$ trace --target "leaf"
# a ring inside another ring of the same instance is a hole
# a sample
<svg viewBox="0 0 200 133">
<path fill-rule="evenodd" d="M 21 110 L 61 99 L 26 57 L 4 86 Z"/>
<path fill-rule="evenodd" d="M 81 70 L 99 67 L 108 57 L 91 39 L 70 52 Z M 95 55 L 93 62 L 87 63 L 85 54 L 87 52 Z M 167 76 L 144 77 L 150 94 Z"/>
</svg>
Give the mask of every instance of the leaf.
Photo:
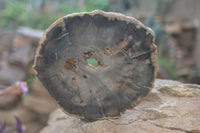
<svg viewBox="0 0 200 133">
<path fill-rule="evenodd" d="M 88 65 L 95 67 L 98 67 L 98 61 L 97 63 L 96 59 L 92 58 L 88 58 L 87 61 Z"/>
</svg>

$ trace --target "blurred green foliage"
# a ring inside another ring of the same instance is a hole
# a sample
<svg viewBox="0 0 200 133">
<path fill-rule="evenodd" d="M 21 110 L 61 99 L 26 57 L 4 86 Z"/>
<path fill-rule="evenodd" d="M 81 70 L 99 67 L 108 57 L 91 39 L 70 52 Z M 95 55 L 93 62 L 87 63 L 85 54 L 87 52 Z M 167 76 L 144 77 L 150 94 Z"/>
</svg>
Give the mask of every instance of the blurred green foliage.
<svg viewBox="0 0 200 133">
<path fill-rule="evenodd" d="M 154 21 L 154 17 L 156 16 L 153 15 L 151 15 L 146 18 L 144 24 L 145 22 L 145 25 L 151 28 L 152 28 L 155 33 L 156 36 L 155 41 L 156 44 L 159 44 L 164 31 L 164 27 L 162 23 L 163 22 L 157 21 L 158 22 Z"/>
<path fill-rule="evenodd" d="M 31 87 L 32 83 L 36 80 L 36 76 L 34 75 L 30 75 L 26 78 L 28 79 L 26 80 L 29 91 L 30 92 L 31 91 Z"/>
<path fill-rule="evenodd" d="M 6 4 L 5 10 L 4 8 L 0 13 L 1 25 L 2 27 L 3 25 L 3 27 L 8 25 L 11 21 L 15 21 L 17 24 L 19 20 L 17 19 L 20 18 L 24 13 L 24 9 L 26 8 L 26 4 L 23 2 L 11 1 L 7 1 Z"/>
<path fill-rule="evenodd" d="M 108 10 L 109 0 L 86 0 L 85 12 L 86 11 L 90 11 L 98 9 L 101 10 L 107 11 Z"/>
<path fill-rule="evenodd" d="M 144 22 L 145 25 L 149 27 L 154 31 L 156 36 L 155 41 L 156 46 L 157 44 L 158 50 L 158 62 L 159 66 L 163 68 L 166 73 L 167 73 L 171 80 L 172 79 L 177 79 L 178 77 L 178 76 L 175 65 L 176 65 L 176 62 L 173 62 L 169 57 L 168 59 L 169 53 L 169 47 L 166 46 L 166 42 L 168 41 L 169 35 L 169 34 L 164 31 L 164 29 L 163 16 L 166 14 L 170 7 L 173 3 L 173 1 L 171 0 L 157 0 L 156 5 L 156 9 L 154 13 L 146 18 Z"/>
<path fill-rule="evenodd" d="M 68 2 L 65 1 L 59 2 L 58 9 L 59 11 L 64 13 L 64 12 L 68 13 L 83 12 L 91 11 L 96 10 L 101 10 L 106 11 L 108 10 L 109 0 L 85 0 L 85 4 L 81 6 L 78 6 L 78 3 L 77 5 L 73 5 Z"/>
<path fill-rule="evenodd" d="M 175 0 L 157 0 L 156 11 L 157 14 L 164 15 L 166 14 L 172 4 Z"/>
<path fill-rule="evenodd" d="M 1 26 L 2 27 L 8 27 L 11 25 L 12 29 L 14 26 L 14 28 L 21 25 L 26 26 L 32 27 L 32 28 L 44 30 L 46 28 L 54 21 L 58 18 L 57 14 L 53 14 L 44 13 L 38 10 L 34 10 L 34 9 L 30 10 L 29 11 L 28 6 L 26 1 L 22 1 L 10 0 L 11 1 L 6 1 L 6 7 L 0 12 Z"/>
<path fill-rule="evenodd" d="M 177 76 L 176 69 L 174 63 L 170 60 L 164 57 L 160 56 L 158 56 L 158 58 L 159 66 L 160 66 L 165 69 L 165 70 L 169 75 L 171 79 L 177 79 L 178 77 Z"/>
<path fill-rule="evenodd" d="M 79 6 L 75 3 L 76 4 L 71 4 L 70 1 L 65 1 L 61 0 L 57 1 L 56 8 L 56 10 L 52 9 L 53 10 L 49 12 L 47 11 L 43 11 L 42 6 L 46 3 L 51 2 L 51 0 L 32 1 L 28 0 L 8 0 L 10 1 L 3 0 L 4 4 L 5 2 L 5 7 L 2 9 L 0 9 L 0 19 L 1 21 L 0 26 L 3 27 L 9 28 L 10 27 L 14 28 L 21 25 L 23 26 L 27 26 L 33 28 L 43 30 L 47 28 L 57 19 L 67 14 L 73 13 L 75 12 L 90 11 L 98 9 L 101 10 L 107 11 L 108 9 L 109 0 L 85 0 L 85 4 L 84 2 L 83 5 Z"/>
</svg>

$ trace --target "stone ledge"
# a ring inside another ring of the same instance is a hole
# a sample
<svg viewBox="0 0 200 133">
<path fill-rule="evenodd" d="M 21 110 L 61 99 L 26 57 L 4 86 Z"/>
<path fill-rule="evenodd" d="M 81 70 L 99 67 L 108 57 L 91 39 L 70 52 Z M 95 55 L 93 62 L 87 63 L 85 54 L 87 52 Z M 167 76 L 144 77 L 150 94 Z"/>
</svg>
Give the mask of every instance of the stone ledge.
<svg viewBox="0 0 200 133">
<path fill-rule="evenodd" d="M 76 118 L 68 116 L 59 109 L 52 113 L 51 114 L 48 122 L 48 126 L 43 129 L 40 133 L 95 133 L 132 133 L 156 133 L 160 132 L 169 133 L 184 133 L 188 132 L 195 133 L 200 133 L 200 86 L 192 84 L 183 84 L 179 82 L 175 81 L 168 80 L 164 80 L 156 79 L 155 86 L 150 95 L 136 107 L 132 110 L 127 110 L 122 117 L 118 119 L 102 120 L 88 123 Z"/>
</svg>

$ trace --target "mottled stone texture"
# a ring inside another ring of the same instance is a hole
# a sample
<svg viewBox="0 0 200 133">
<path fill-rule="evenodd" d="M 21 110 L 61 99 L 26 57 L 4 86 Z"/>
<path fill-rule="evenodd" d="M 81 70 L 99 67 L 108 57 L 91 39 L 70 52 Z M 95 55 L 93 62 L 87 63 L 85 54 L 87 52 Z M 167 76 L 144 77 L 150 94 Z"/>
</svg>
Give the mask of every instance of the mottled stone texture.
<svg viewBox="0 0 200 133">
<path fill-rule="evenodd" d="M 179 82 L 167 80 L 161 80 L 157 79 L 154 87 L 150 95 L 149 95 L 133 110 L 127 110 L 122 117 L 117 119 L 101 120 L 93 122 L 86 122 L 76 118 L 68 116 L 59 109 L 51 114 L 48 122 L 48 126 L 43 129 L 40 133 L 200 133 L 200 86 L 192 84 L 183 84 Z"/>
<path fill-rule="evenodd" d="M 74 14 L 66 16 L 56 21 L 45 33 L 40 43 L 35 60 L 35 64 L 34 67 L 37 72 L 37 75 L 43 84 L 66 112 L 72 115 L 78 116 L 79 118 L 91 120 L 97 119 L 118 118 L 127 109 L 131 109 L 137 105 L 151 90 L 156 76 L 157 64 L 156 47 L 154 44 L 154 34 L 152 30 L 146 27 L 137 20 L 117 13 L 110 13 L 99 11 L 93 11 L 95 12 Z M 86 60 L 90 58 L 95 59 L 98 63 L 98 67 L 90 66 Z"/>
</svg>

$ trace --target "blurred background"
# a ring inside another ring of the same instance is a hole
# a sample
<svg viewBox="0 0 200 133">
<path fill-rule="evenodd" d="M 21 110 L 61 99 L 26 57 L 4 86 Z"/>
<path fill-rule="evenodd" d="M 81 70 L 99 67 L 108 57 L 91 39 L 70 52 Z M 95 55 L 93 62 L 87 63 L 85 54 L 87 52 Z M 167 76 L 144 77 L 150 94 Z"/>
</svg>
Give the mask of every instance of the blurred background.
<svg viewBox="0 0 200 133">
<path fill-rule="evenodd" d="M 43 34 L 43 31 L 51 25 L 56 20 L 61 17 L 71 13 L 98 10 L 119 12 L 126 15 L 134 17 L 142 21 L 145 25 L 150 27 L 155 31 L 156 37 L 155 43 L 158 48 L 158 61 L 159 65 L 158 78 L 177 80 L 182 82 L 200 84 L 200 4 L 200 0 L 56 0 L 0 0 L 0 88 L 0 92 L 7 87 L 11 86 L 18 81 L 25 81 L 28 85 L 28 93 L 24 96 L 15 93 L 11 93 L 0 97 L 0 123 L 4 120 L 6 120 L 7 126 L 6 128 L 14 126 L 16 124 L 14 116 L 18 116 L 26 127 L 26 133 L 36 133 L 47 124 L 48 115 L 57 107 L 47 92 L 42 86 L 40 82 L 35 77 L 32 68 L 35 52 L 39 41 Z"/>
</svg>

